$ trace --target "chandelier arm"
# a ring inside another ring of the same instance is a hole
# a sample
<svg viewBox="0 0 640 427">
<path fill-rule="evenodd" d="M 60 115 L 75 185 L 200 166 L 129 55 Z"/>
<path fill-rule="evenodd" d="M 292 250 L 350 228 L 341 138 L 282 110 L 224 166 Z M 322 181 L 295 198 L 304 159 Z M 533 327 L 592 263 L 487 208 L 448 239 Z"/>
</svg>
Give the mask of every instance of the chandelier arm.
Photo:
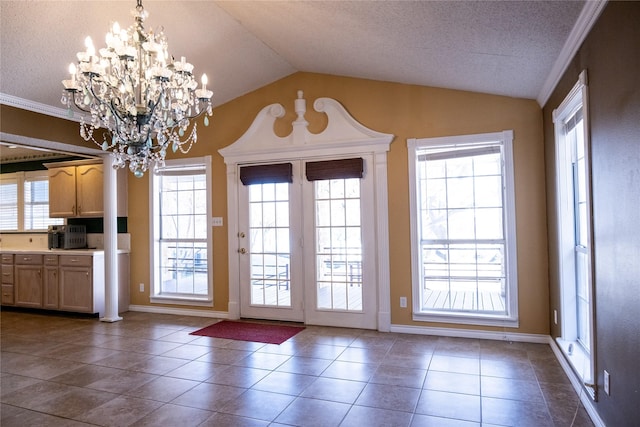
<svg viewBox="0 0 640 427">
<path fill-rule="evenodd" d="M 197 113 L 193 115 L 186 115 L 185 113 L 185 118 L 189 119 L 190 120 L 195 119 L 201 116 L 208 111 L 205 111 L 208 109 L 204 108 L 201 108 L 208 105 L 208 103 L 204 101 L 198 100 L 200 111 Z"/>
<path fill-rule="evenodd" d="M 96 75 L 92 73 L 89 73 L 89 82 L 88 89 L 90 92 L 94 99 L 98 101 L 100 105 L 106 106 L 112 114 L 122 120 L 122 117 L 118 113 L 116 109 L 111 106 L 109 102 L 106 101 L 95 92 L 94 85 L 94 78 Z M 104 84 L 111 89 L 113 89 L 112 85 L 107 82 L 103 80 Z M 89 112 L 92 110 L 82 110 Z M 110 101 L 113 102 L 113 99 Z"/>
<path fill-rule="evenodd" d="M 100 101 L 105 104 L 110 111 L 113 116 L 116 123 L 116 130 L 118 127 L 117 125 L 119 120 L 121 122 L 125 121 L 124 117 L 122 116 L 121 115 L 116 105 L 114 105 L 116 100 L 115 98 L 112 98 L 110 102 L 108 103 L 105 101 Z"/>
</svg>

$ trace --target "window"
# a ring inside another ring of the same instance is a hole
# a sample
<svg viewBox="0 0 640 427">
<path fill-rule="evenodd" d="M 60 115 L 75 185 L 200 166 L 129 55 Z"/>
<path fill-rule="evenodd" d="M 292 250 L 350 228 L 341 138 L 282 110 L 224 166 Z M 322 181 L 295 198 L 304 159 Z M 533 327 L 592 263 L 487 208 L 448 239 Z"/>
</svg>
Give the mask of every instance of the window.
<svg viewBox="0 0 640 427">
<path fill-rule="evenodd" d="M 409 151 L 411 202 L 413 306 L 414 319 L 458 323 L 518 327 L 514 187 L 512 149 L 512 131 L 497 133 L 439 138 L 413 139 L 408 141 Z"/>
<path fill-rule="evenodd" d="M 0 229 L 3 231 L 18 231 L 18 180 L 15 174 L 4 174 L 0 179 Z"/>
<path fill-rule="evenodd" d="M 29 232 L 34 231 L 46 231 L 49 225 L 63 224 L 64 218 L 49 218 L 49 200 L 48 171 L 20 172 L 2 175 L 0 179 L 0 230 L 7 231 Z"/>
<path fill-rule="evenodd" d="M 153 261 L 151 275 L 153 283 L 152 302 L 164 302 L 212 305 L 211 234 L 209 223 L 211 212 L 211 200 L 209 187 L 211 176 L 211 161 L 208 157 L 176 161 L 166 161 L 166 166 L 153 173 L 151 189 L 152 208 L 151 212 Z"/>
<path fill-rule="evenodd" d="M 559 255 L 560 317 L 561 336 L 557 338 L 557 342 L 583 383 L 588 384 L 594 383 L 595 359 L 592 351 L 594 342 L 592 297 L 593 289 L 590 170 L 589 158 L 586 72 L 582 72 L 575 86 L 553 114 L 556 137 L 556 175 Z M 590 387 L 586 390 L 595 399 L 595 391 Z"/>
</svg>

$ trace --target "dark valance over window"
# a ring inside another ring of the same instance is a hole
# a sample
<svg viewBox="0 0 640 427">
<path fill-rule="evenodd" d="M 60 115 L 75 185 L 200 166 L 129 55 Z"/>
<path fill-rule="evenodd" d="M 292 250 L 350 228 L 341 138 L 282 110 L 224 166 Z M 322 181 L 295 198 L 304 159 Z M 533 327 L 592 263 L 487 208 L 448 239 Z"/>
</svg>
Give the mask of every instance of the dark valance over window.
<svg viewBox="0 0 640 427">
<path fill-rule="evenodd" d="M 244 166 L 240 168 L 240 180 L 245 185 L 268 183 L 283 183 L 285 182 L 292 183 L 292 163 L 283 163 L 281 164 L 258 165 L 252 166 Z"/>
<path fill-rule="evenodd" d="M 359 178 L 363 177 L 363 158 L 350 158 L 352 159 L 331 160 L 327 161 L 307 162 L 306 165 L 306 178 L 310 181 L 336 179 Z"/>
</svg>

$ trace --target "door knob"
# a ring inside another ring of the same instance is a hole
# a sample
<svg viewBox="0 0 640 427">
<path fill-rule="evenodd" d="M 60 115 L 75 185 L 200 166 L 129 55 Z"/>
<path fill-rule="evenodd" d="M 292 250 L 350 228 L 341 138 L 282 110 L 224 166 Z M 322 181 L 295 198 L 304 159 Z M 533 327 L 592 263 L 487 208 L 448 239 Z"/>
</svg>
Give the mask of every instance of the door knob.
<svg viewBox="0 0 640 427">
<path fill-rule="evenodd" d="M 244 238 L 245 237 L 245 233 L 244 232 L 240 232 L 239 235 L 240 238 Z"/>
<path fill-rule="evenodd" d="M 246 252 L 247 252 L 245 248 L 241 248 L 237 251 L 242 254 L 246 254 Z"/>
</svg>

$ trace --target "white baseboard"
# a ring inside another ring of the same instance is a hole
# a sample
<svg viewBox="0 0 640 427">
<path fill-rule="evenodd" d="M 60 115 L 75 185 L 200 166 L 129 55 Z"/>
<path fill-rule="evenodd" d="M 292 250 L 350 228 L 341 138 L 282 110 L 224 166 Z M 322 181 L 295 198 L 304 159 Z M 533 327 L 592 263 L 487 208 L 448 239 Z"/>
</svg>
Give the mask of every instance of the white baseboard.
<svg viewBox="0 0 640 427">
<path fill-rule="evenodd" d="M 466 329 L 430 327 L 403 325 L 391 325 L 391 332 L 425 335 L 431 335 L 449 337 L 469 338 L 508 341 L 525 342 L 547 344 L 549 343 L 549 336 L 540 334 L 530 334 L 518 333 L 510 331 L 486 331 Z"/>
<path fill-rule="evenodd" d="M 177 308 L 157 306 L 135 305 L 129 305 L 129 311 L 161 314 L 165 314 L 200 317 L 217 318 L 225 319 L 229 317 L 227 312 L 223 312 L 207 310 L 202 310 L 182 308 Z"/>
<path fill-rule="evenodd" d="M 548 343 L 561 366 L 570 381 L 592 421 L 596 427 L 607 427 L 603 421 L 599 416 L 594 405 L 594 402 L 588 394 L 584 391 L 584 387 L 581 380 L 575 373 L 568 362 L 565 358 L 561 350 L 555 340 L 550 335 L 548 338 Z"/>
</svg>

